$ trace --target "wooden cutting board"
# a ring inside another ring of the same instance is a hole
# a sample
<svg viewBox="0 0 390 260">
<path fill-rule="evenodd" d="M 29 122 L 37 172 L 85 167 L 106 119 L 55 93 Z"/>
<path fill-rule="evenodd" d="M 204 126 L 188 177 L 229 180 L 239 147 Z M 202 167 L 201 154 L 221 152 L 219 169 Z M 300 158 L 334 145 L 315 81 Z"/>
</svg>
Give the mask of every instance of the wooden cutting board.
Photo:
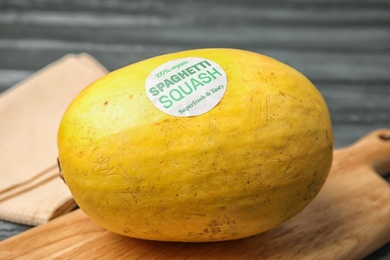
<svg viewBox="0 0 390 260">
<path fill-rule="evenodd" d="M 299 214 L 284 224 L 268 232 L 244 239 L 224 242 L 200 243 L 179 243 L 147 241 L 125 237 L 111 233 L 94 224 L 80 209 L 40 226 L 34 228 L 0 243 L 0 259 L 144 259 L 327 259 L 360 259 L 390 241 L 390 186 L 379 174 L 390 173 L 390 130 L 379 130 L 369 134 L 353 145 L 343 149 L 336 150 L 330 175 L 321 191 L 312 203 Z"/>
</svg>

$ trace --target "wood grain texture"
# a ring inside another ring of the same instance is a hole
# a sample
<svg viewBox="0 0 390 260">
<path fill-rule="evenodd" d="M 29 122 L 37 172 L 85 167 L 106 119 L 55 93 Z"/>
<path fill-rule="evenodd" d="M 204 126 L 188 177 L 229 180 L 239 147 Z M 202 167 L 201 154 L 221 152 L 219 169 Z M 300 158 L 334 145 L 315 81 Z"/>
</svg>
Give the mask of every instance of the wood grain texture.
<svg viewBox="0 0 390 260">
<path fill-rule="evenodd" d="M 323 188 L 313 202 L 299 214 L 281 226 L 262 234 L 244 239 L 223 242 L 201 243 L 177 243 L 150 241 L 129 238 L 111 233 L 96 225 L 80 210 L 71 213 L 0 243 L 0 259 L 20 259 L 24 258 L 37 259 L 326 259 L 361 259 L 390 240 L 390 185 L 377 175 L 390 172 L 390 130 L 381 130 L 372 133 L 353 146 L 336 151 L 330 175 Z"/>
<path fill-rule="evenodd" d="M 0 0 L 0 92 L 5 90 L 50 63 L 69 53 L 88 52 L 110 70 L 160 54 L 192 48 L 211 47 L 230 47 L 246 49 L 266 54 L 285 62 L 298 69 L 311 79 L 325 97 L 331 113 L 335 135 L 335 146 L 340 148 L 351 143 L 370 131 L 379 128 L 390 128 L 390 6 L 390 0 L 356 0 L 352 1 L 326 0 L 240 0 L 211 1 L 169 0 L 156 1 L 152 0 L 82 0 Z M 0 239 L 4 239 L 24 230 L 28 227 L 0 221 Z M 390 244 L 389 246 L 370 259 L 381 259 L 390 258 Z"/>
</svg>

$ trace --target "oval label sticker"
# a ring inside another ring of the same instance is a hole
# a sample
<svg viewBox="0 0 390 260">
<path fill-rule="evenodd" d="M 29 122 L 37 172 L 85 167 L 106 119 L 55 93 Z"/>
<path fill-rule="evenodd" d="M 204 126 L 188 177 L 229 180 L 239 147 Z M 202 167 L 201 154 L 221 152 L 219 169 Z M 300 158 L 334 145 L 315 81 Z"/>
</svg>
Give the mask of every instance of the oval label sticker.
<svg viewBox="0 0 390 260">
<path fill-rule="evenodd" d="M 227 77 L 225 72 L 219 64 L 207 59 L 196 57 L 189 57 L 181 59 L 172 60 L 161 65 L 152 71 L 148 76 L 145 84 L 147 96 L 156 107 L 162 111 L 170 115 L 183 117 L 188 116 L 196 116 L 207 112 L 216 106 L 220 101 L 225 93 L 227 85 Z"/>
</svg>

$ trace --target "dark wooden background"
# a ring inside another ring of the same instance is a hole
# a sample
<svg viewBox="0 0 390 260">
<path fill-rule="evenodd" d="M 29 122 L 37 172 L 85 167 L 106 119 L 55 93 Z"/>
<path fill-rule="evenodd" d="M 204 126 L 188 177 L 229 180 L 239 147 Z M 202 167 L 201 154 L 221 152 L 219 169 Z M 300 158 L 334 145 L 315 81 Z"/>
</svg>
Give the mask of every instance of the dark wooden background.
<svg viewBox="0 0 390 260">
<path fill-rule="evenodd" d="M 328 103 L 333 122 L 336 148 L 348 145 L 370 131 L 379 128 L 390 128 L 390 0 L 276 0 L 272 1 L 256 0 L 222 0 L 218 1 L 204 0 L 190 1 L 167 0 L 161 1 L 151 0 L 0 0 L 0 93 L 50 63 L 69 53 L 88 52 L 110 70 L 156 55 L 187 49 L 207 47 L 230 47 L 250 50 L 274 57 L 300 70 L 319 88 Z M 0 221 L 0 241 L 30 227 Z M 367 259 L 390 259 L 390 244 L 370 255 Z"/>
</svg>

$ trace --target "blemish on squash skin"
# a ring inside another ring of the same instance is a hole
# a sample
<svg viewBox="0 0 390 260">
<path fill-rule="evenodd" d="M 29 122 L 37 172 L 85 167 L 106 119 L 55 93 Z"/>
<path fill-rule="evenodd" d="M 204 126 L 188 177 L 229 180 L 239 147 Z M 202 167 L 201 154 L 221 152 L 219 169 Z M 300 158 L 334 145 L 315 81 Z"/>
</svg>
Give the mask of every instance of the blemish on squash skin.
<svg viewBox="0 0 390 260">
<path fill-rule="evenodd" d="M 220 233 L 222 231 L 221 228 L 216 220 L 214 220 L 210 222 L 209 227 L 211 233 L 216 234 Z"/>
<path fill-rule="evenodd" d="M 332 139 L 329 137 L 329 133 L 327 130 L 326 133 L 327 142 L 331 151 L 333 151 L 333 142 L 331 140 L 333 140 L 333 137 Z"/>
<path fill-rule="evenodd" d="M 105 107 L 108 103 L 108 101 L 105 101 L 104 103 Z"/>
<path fill-rule="evenodd" d="M 259 118 L 259 122 L 255 122 L 256 126 L 258 124 L 262 125 L 267 124 L 267 123 L 270 119 L 271 98 L 270 96 L 271 95 L 266 95 L 266 96 L 259 100 L 260 101 L 260 105 L 259 109 L 260 111 Z"/>
<path fill-rule="evenodd" d="M 106 157 L 103 155 L 97 154 L 95 159 L 92 162 L 92 171 L 95 173 L 101 174 L 105 174 L 107 176 L 112 175 L 114 171 L 115 167 L 115 166 L 110 164 L 111 157 Z"/>
</svg>

